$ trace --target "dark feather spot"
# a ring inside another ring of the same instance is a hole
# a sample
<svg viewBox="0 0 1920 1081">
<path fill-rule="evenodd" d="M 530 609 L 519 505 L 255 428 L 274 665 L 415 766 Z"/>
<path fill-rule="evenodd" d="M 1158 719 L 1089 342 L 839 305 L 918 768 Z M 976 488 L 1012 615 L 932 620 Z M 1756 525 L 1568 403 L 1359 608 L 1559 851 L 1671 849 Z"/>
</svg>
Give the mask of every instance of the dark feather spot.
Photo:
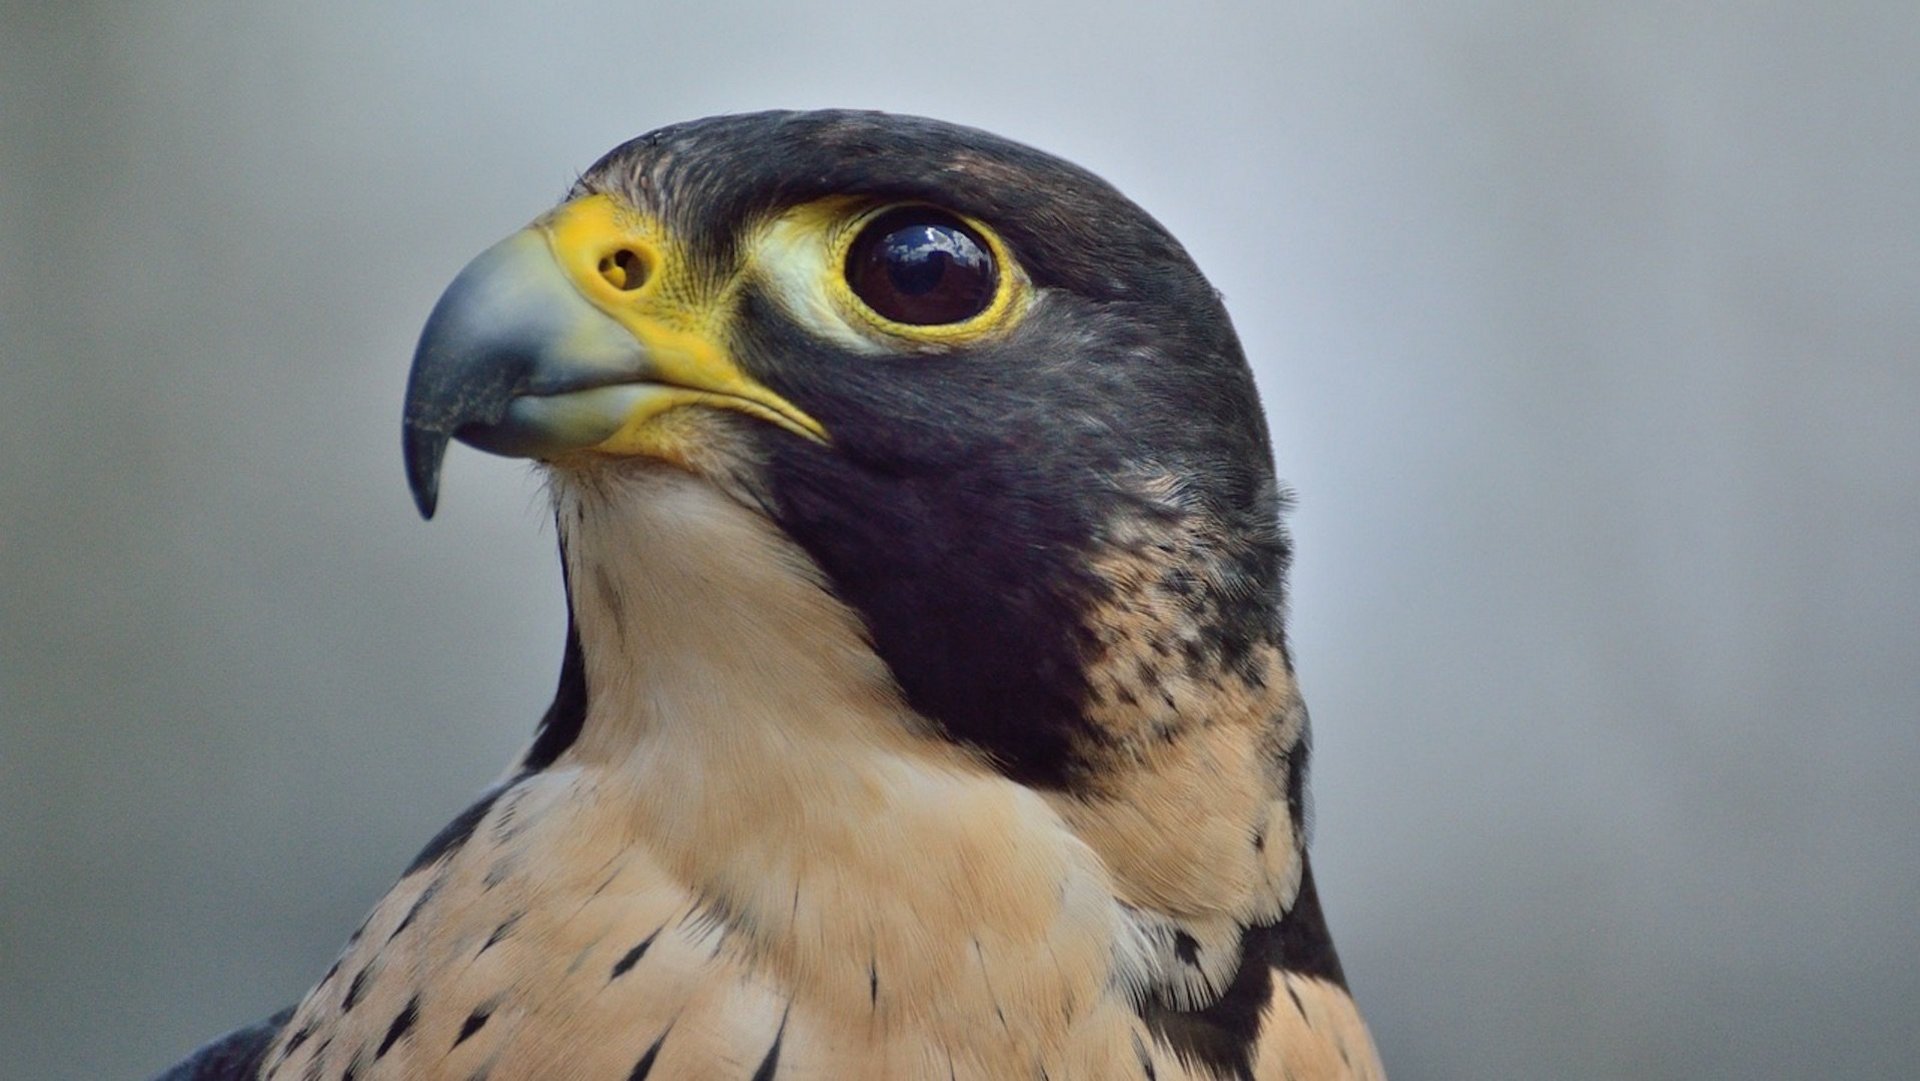
<svg viewBox="0 0 1920 1081">
<path fill-rule="evenodd" d="M 629 1076 L 628 1081 L 644 1081 L 649 1075 L 668 1033 L 664 1030 L 649 1047 L 636 1064 Z"/>
<path fill-rule="evenodd" d="M 784 1036 L 784 1030 L 787 1018 L 783 1013 L 782 1022 L 773 1042 L 766 1055 L 752 1076 L 752 1081 L 772 1081 L 776 1074 L 780 1049 Z"/>
<path fill-rule="evenodd" d="M 398 1040 L 405 1036 L 417 1021 L 420 1002 L 419 996 L 415 995 L 392 1021 L 375 1053 L 376 1060 L 384 1056 Z"/>
<path fill-rule="evenodd" d="M 440 882 L 436 881 L 425 888 L 390 934 L 387 941 L 390 943 L 409 927 L 421 910 L 433 896 L 439 887 Z"/>
<path fill-rule="evenodd" d="M 475 956 L 479 956 L 509 936 L 517 923 L 521 919 L 523 914 L 517 913 L 505 920 L 492 931 L 486 941 Z"/>
<path fill-rule="evenodd" d="M 605 891 L 619 876 L 625 867 L 616 867 L 613 871 L 609 873 L 603 881 L 596 887 L 591 896 L 596 898 Z"/>
<path fill-rule="evenodd" d="M 632 969 L 637 962 L 641 959 L 659 932 L 658 927 L 655 932 L 651 933 L 644 939 L 634 946 L 616 962 L 612 968 L 609 978 L 609 982 L 622 976 Z"/>
<path fill-rule="evenodd" d="M 296 1050 L 310 1038 L 312 1030 L 310 1026 L 303 1026 L 290 1035 L 283 1048 L 281 1054 L 288 1055 Z"/>
<path fill-rule="evenodd" d="M 1181 962 L 1188 965 L 1197 965 L 1199 956 L 1199 945 L 1196 939 L 1191 934 L 1184 930 L 1177 930 L 1174 936 L 1174 946 L 1176 955 Z"/>
<path fill-rule="evenodd" d="M 519 787 L 510 790 L 497 804 L 492 830 L 493 837 L 498 841 L 509 841 L 524 828 L 525 823 L 519 818 L 518 809 L 532 790 L 525 787 Z"/>
<path fill-rule="evenodd" d="M 622 627 L 624 618 L 624 609 L 623 600 L 613 581 L 611 574 L 603 567 L 597 567 L 594 576 L 597 593 L 602 604 L 608 611 L 616 628 Z"/>
<path fill-rule="evenodd" d="M 1149 1051 L 1136 1032 L 1133 1037 L 1133 1042 L 1136 1055 L 1147 1081 L 1157 1081 L 1157 1073 Z"/>
<path fill-rule="evenodd" d="M 452 1046 L 456 1047 L 477 1032 L 486 1024 L 490 1017 L 491 1011 L 487 1006 L 474 1009 L 463 1022 Z"/>
<path fill-rule="evenodd" d="M 342 1014 L 350 1012 L 359 1000 L 368 983 L 373 966 L 371 963 L 359 971 L 350 983 L 342 1002 L 341 1009 Z"/>
<path fill-rule="evenodd" d="M 877 968 L 874 962 L 870 960 L 869 968 L 870 986 L 870 1006 L 877 1006 L 877 993 L 878 987 Z"/>
</svg>

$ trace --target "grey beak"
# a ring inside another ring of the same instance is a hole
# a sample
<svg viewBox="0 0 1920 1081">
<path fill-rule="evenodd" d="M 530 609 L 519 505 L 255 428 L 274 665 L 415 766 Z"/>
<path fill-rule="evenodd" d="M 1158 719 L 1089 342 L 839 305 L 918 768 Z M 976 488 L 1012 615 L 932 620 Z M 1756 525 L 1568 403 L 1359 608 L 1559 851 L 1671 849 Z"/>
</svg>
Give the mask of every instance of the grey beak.
<svg viewBox="0 0 1920 1081">
<path fill-rule="evenodd" d="M 575 410 L 555 422 L 554 397 L 644 379 L 648 368 L 643 347 L 625 328 L 588 302 L 568 280 L 552 255 L 543 232 L 531 227 L 489 248 L 464 268 L 435 305 L 422 332 L 408 380 L 403 417 L 403 447 L 408 484 L 421 515 L 430 519 L 436 508 L 440 474 L 447 446 L 452 438 L 501 456 L 529 457 L 594 443 L 612 433 L 617 421 Z"/>
</svg>

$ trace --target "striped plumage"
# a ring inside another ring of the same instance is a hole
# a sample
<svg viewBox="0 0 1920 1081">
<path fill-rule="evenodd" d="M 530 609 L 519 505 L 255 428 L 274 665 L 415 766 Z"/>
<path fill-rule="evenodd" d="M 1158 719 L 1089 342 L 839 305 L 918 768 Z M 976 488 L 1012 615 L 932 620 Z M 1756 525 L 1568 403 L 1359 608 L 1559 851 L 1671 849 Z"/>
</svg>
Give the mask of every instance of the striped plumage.
<svg viewBox="0 0 1920 1081">
<path fill-rule="evenodd" d="M 296 1009 L 203 1050 L 168 1077 L 357 1078 L 1371 1078 L 1380 1065 L 1341 976 L 1308 870 L 1302 819 L 1308 731 L 1280 621 L 1288 546 L 1254 387 L 1220 302 L 1171 236 L 1105 184 L 1073 166 L 971 129 L 874 113 L 731 116 L 662 130 L 616 150 L 585 174 L 561 209 L 463 274 L 428 326 L 409 396 L 409 468 L 429 511 L 448 437 L 546 462 L 573 619 L 555 703 L 522 760 L 421 854 Z M 934 325 L 874 319 L 842 281 L 877 213 L 904 206 L 942 251 L 971 242 L 995 262 L 974 309 Z M 651 408 L 659 386 L 703 395 Z M 581 361 L 595 334 L 619 355 Z"/>
</svg>

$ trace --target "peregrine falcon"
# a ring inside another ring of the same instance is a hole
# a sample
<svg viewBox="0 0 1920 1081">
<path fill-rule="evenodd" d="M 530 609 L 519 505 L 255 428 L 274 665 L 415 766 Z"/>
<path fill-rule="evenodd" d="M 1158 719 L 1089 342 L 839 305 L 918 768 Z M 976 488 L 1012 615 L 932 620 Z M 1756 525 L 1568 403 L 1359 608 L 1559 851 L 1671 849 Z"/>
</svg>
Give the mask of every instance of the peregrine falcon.
<svg viewBox="0 0 1920 1081">
<path fill-rule="evenodd" d="M 413 363 L 403 420 L 406 473 L 422 514 L 432 516 L 449 440 L 540 463 L 556 520 L 570 624 L 557 692 L 523 756 L 419 854 L 297 1006 L 200 1049 L 165 1079 L 1213 1079 L 1375 1079 L 1381 1064 L 1340 972 L 1308 865 L 1303 815 L 1309 731 L 1281 620 L 1289 543 L 1255 386 L 1220 297 L 1165 228 L 1092 173 L 1017 143 L 948 123 L 864 111 L 732 115 L 670 126 L 622 144 L 585 172 L 561 204 L 468 264 L 430 314 Z"/>
</svg>

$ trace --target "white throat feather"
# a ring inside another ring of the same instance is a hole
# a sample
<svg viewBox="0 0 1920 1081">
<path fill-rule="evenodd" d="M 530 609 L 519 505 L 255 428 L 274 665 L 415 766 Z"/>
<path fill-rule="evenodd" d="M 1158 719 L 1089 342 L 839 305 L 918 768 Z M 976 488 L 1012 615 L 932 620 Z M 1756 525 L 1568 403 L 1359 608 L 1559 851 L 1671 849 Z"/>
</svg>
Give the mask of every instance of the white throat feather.
<svg viewBox="0 0 1920 1081">
<path fill-rule="evenodd" d="M 811 561 L 764 516 L 708 482 L 674 468 L 629 466 L 556 476 L 555 499 L 584 659 L 588 702 L 583 731 L 554 767 L 583 770 L 583 782 L 629 834 L 729 926 L 729 935 L 780 982 L 827 1007 L 880 1008 L 878 986 L 947 1037 L 997 1015 L 1035 1052 L 1070 1031 L 1037 1020 L 1123 1005 L 1143 979 L 1146 947 L 1118 902 L 1107 869 L 1044 799 L 938 735 L 906 706 L 855 615 L 829 593 Z"/>
</svg>

